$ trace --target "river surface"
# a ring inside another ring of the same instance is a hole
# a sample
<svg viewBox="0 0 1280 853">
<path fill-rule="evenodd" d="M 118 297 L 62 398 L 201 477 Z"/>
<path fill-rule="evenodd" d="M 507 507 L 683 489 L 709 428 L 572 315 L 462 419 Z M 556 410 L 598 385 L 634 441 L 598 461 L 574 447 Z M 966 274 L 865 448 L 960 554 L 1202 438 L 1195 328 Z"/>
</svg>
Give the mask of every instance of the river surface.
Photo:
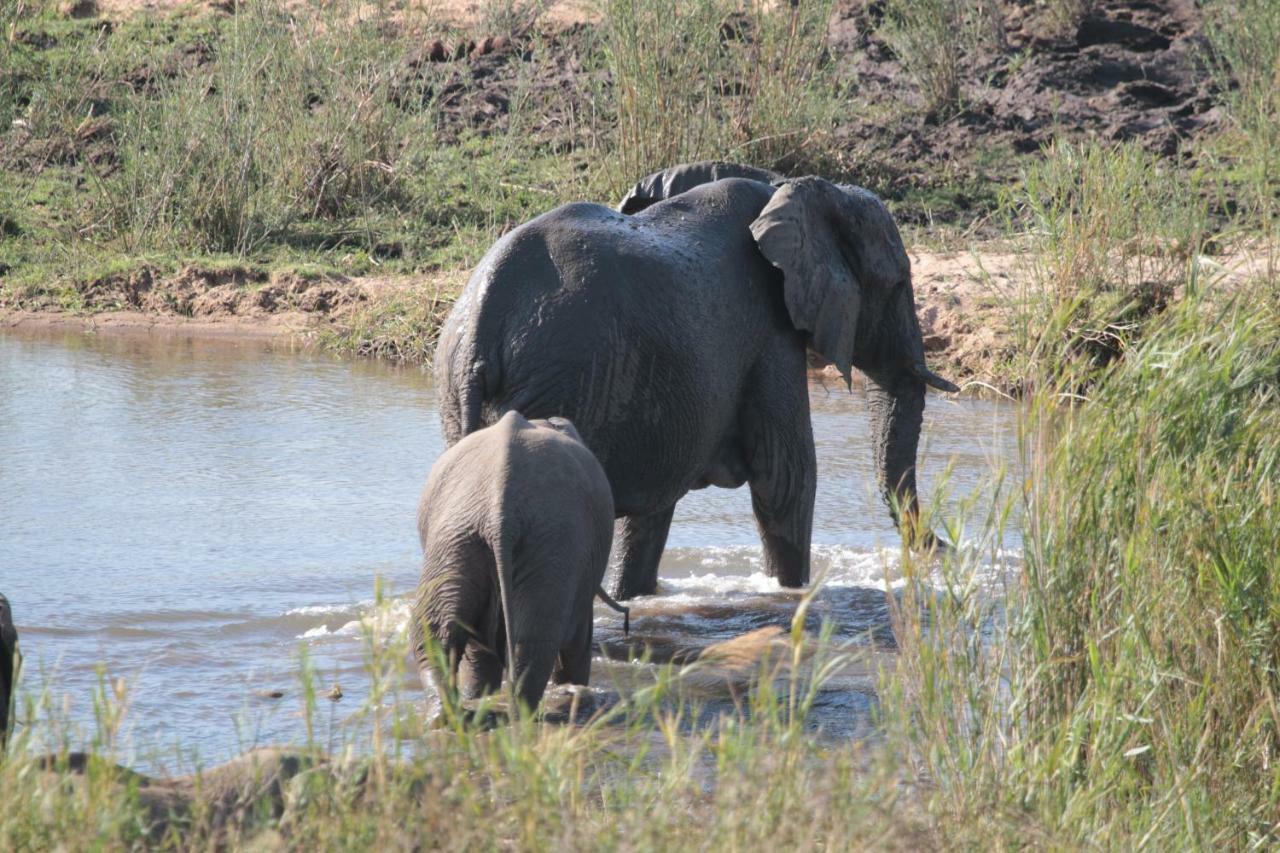
<svg viewBox="0 0 1280 853">
<path fill-rule="evenodd" d="M 306 737 L 298 663 L 305 652 L 322 694 L 338 683 L 343 698 L 319 703 L 317 736 L 334 745 L 369 698 L 369 631 L 402 629 L 419 570 L 414 508 L 427 472 L 443 447 L 434 388 L 422 370 L 301 352 L 280 343 L 171 337 L 0 331 L 0 590 L 12 600 L 26 662 L 23 684 L 76 739 L 94 735 L 94 689 L 121 684 L 125 713 L 117 743 L 125 760 L 146 767 L 161 753 L 218 761 L 255 744 L 300 742 Z M 650 644 L 657 658 L 684 657 L 747 632 L 789 623 L 799 598 L 763 576 L 748 490 L 693 492 L 679 505 L 662 564 L 660 594 L 636 601 L 631 641 Z M 814 606 L 814 620 L 830 620 L 837 639 L 892 653 L 887 592 L 896 586 L 897 536 L 874 490 L 865 400 L 837 383 L 810 388 L 820 473 L 814 525 L 814 574 L 827 577 Z M 986 512 L 992 473 L 1017 459 L 1016 409 L 1006 403 L 929 397 L 922 443 L 922 491 L 929 496 L 946 473 L 946 505 Z M 874 699 L 873 679 L 852 675 L 830 684 L 818 702 L 813 725 L 835 735 L 864 731 Z M 608 649 L 620 646 L 620 616 L 597 606 L 597 639 Z M 999 578 L 1017 559 L 1016 525 L 1011 525 L 991 575 Z M 599 661 L 594 680 L 603 692 L 620 671 L 641 664 Z M 403 700 L 427 702 L 412 678 L 405 678 Z M 373 607 L 378 584 L 390 602 Z"/>
</svg>

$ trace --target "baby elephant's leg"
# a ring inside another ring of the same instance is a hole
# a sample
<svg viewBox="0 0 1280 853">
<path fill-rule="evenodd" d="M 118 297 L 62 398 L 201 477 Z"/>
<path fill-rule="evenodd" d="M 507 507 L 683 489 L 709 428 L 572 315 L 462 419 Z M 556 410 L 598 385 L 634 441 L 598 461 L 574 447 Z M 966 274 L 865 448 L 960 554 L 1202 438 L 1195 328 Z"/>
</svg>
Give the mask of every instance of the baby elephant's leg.
<svg viewBox="0 0 1280 853">
<path fill-rule="evenodd" d="M 555 684 L 589 685 L 592 660 L 593 625 L 590 612 L 588 612 L 585 619 L 569 644 L 560 651 L 552 678 Z"/>
<path fill-rule="evenodd" d="M 459 688 L 461 696 L 464 700 L 472 700 L 488 694 L 496 693 L 501 687 L 503 667 L 501 658 L 491 650 L 485 648 L 473 640 L 468 644 L 460 665 L 459 678 Z"/>
<path fill-rule="evenodd" d="M 513 651 L 515 660 L 511 676 L 516 688 L 517 695 L 524 706 L 531 711 L 537 710 L 556 661 L 558 651 L 555 645 L 542 638 L 522 638 L 517 631 L 517 639 Z"/>
</svg>

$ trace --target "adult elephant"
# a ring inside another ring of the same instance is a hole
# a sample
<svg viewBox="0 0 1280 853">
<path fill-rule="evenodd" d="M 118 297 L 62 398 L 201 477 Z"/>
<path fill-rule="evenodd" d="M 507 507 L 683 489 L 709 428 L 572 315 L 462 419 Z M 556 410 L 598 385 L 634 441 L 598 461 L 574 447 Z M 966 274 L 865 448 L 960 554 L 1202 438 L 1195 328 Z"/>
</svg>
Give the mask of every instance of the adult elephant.
<svg viewBox="0 0 1280 853">
<path fill-rule="evenodd" d="M 651 593 L 676 502 L 692 488 L 749 484 L 767 571 L 788 588 L 808 583 L 816 469 L 807 390 L 806 346 L 835 364 L 848 383 L 852 366 L 868 376 L 873 420 L 873 446 L 880 487 L 903 530 L 916 539 L 916 454 L 927 384 L 949 392 L 957 389 L 926 369 L 911 285 L 909 261 L 895 223 L 880 199 L 865 190 L 807 176 L 780 185 L 736 177 L 702 184 L 629 216 L 596 204 L 569 203 L 516 228 L 497 242 L 481 261 L 443 328 L 435 362 L 444 431 L 449 444 L 516 409 L 529 418 L 560 415 L 571 419 L 608 474 L 619 524 L 614 595 L 621 599 Z"/>
</svg>

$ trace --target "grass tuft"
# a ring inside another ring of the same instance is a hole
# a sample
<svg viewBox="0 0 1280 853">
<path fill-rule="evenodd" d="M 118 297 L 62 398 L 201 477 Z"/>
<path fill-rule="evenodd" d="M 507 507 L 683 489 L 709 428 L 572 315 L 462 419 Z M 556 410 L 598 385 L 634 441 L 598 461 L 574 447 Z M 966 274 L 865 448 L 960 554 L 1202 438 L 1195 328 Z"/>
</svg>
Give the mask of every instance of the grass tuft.
<svg viewBox="0 0 1280 853">
<path fill-rule="evenodd" d="M 627 0 L 603 0 L 601 24 L 605 59 L 612 78 L 611 106 L 616 115 L 614 153 L 609 169 L 612 188 L 616 195 L 639 176 L 676 163 L 721 158 L 792 170 L 809 167 L 823 159 L 839 103 L 827 74 L 826 32 L 832 4 L 826 0 L 812 3 L 784 4 L 722 0 L 688 0 L 666 5 Z"/>
</svg>

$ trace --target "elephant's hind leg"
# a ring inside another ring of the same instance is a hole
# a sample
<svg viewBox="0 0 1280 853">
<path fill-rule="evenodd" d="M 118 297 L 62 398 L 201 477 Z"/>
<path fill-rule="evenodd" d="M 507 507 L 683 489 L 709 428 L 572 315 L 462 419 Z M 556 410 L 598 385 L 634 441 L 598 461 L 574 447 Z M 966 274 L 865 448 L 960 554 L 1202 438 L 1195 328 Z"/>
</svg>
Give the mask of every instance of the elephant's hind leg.
<svg viewBox="0 0 1280 853">
<path fill-rule="evenodd" d="M 620 601 L 640 595 L 653 594 L 656 590 L 659 564 L 665 545 L 674 511 L 673 506 L 665 510 L 646 516 L 625 516 L 617 522 L 616 547 L 616 570 L 613 583 L 612 596 Z"/>
<path fill-rule="evenodd" d="M 527 710 L 533 711 L 537 709 L 556 663 L 558 651 L 555 645 L 540 637 L 536 640 L 528 641 L 517 640 L 513 652 L 515 659 L 511 672 L 511 676 L 517 695 Z"/>
</svg>

